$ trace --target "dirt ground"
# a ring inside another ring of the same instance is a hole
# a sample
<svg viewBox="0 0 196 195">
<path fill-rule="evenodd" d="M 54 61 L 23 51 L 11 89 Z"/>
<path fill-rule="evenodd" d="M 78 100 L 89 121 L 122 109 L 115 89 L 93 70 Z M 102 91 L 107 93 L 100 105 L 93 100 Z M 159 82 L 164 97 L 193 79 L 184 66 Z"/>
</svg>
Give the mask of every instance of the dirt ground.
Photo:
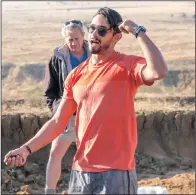
<svg viewBox="0 0 196 195">
<path fill-rule="evenodd" d="M 171 177 L 169 177 L 166 179 L 160 179 L 160 177 L 158 177 L 151 179 L 140 180 L 139 182 L 139 186 L 161 186 L 166 188 L 169 194 L 195 194 L 195 172 L 189 173 L 176 174 L 178 173 L 176 172 L 175 176 Z"/>
<path fill-rule="evenodd" d="M 156 174 L 146 174 L 138 173 L 138 187 L 149 186 L 161 186 L 166 188 L 168 192 L 168 194 L 195 194 L 195 171 L 190 169 L 191 170 L 184 171 L 177 169 L 178 170 L 168 172 L 165 176 Z M 39 174 L 35 175 L 35 174 L 30 175 L 26 178 L 25 185 L 22 181 L 22 175 L 18 176 L 19 179 L 14 180 L 13 176 L 18 174 L 20 169 L 16 169 L 18 170 L 14 172 L 13 170 L 8 173 L 10 174 L 2 174 L 2 179 L 5 183 L 2 183 L 2 194 L 14 194 L 12 193 L 21 194 L 40 194 L 44 193 L 45 175 L 44 177 L 45 173 L 44 171 L 39 169 Z M 70 173 L 68 170 L 63 170 L 61 177 L 61 178 L 58 183 L 57 193 L 60 193 L 67 192 Z M 10 175 L 12 175 L 12 180 L 10 179 Z"/>
</svg>

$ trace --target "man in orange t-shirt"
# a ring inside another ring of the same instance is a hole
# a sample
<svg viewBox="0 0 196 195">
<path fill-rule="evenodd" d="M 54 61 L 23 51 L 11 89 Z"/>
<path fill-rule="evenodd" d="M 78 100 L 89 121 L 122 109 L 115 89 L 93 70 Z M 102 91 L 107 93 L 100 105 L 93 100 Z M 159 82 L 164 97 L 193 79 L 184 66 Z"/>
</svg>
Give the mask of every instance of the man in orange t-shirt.
<svg viewBox="0 0 196 195">
<path fill-rule="evenodd" d="M 77 110 L 76 121 L 76 136 L 77 152 L 74 158 L 73 163 L 68 193 L 91 194 L 137 194 L 137 177 L 136 177 L 134 156 L 137 143 L 137 133 L 136 118 L 134 108 L 134 98 L 138 88 L 142 85 L 152 85 L 154 81 L 164 78 L 167 74 L 168 70 L 163 58 L 159 50 L 146 34 L 146 30 L 143 26 L 139 26 L 130 20 L 123 21 L 119 13 L 112 9 L 106 7 L 100 9 L 93 18 L 91 23 L 88 27 L 89 37 L 89 44 L 93 55 L 69 73 L 64 85 L 64 94 L 58 110 L 51 120 L 49 120 L 33 138 L 18 149 L 10 152 L 5 156 L 5 164 L 19 166 L 25 163 L 29 153 L 34 152 L 47 144 L 57 137 L 64 129 L 73 113 Z M 122 33 L 133 34 L 140 45 L 145 58 L 132 55 L 125 55 L 114 50 L 114 46 L 122 38 Z"/>
</svg>

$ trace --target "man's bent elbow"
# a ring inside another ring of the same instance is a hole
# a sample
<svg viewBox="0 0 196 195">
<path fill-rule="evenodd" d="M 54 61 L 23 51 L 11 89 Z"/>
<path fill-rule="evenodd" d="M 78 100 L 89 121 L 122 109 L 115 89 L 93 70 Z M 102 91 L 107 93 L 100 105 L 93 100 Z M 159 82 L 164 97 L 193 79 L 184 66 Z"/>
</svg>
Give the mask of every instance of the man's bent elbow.
<svg viewBox="0 0 196 195">
<path fill-rule="evenodd" d="M 50 119 L 51 121 L 52 124 L 53 122 L 53 126 L 56 132 L 58 133 L 62 133 L 68 124 L 68 120 L 66 120 L 66 117 L 62 118 L 63 117 L 59 117 L 59 115 L 55 113 L 55 115 Z"/>
<path fill-rule="evenodd" d="M 162 79 L 168 76 L 168 69 L 166 64 L 165 63 L 161 63 L 163 64 L 161 65 L 159 71 L 154 72 L 155 79 L 158 80 Z"/>
<path fill-rule="evenodd" d="M 155 71 L 151 72 L 151 76 L 149 75 L 150 76 L 152 80 L 160 80 L 168 76 L 168 72 L 167 67 L 166 69 L 158 72 L 159 71 Z"/>
<path fill-rule="evenodd" d="M 161 69 L 163 70 L 160 70 L 159 75 L 160 79 L 162 79 L 168 76 L 168 69 L 167 64 L 163 61 L 161 68 L 162 67 Z"/>
<path fill-rule="evenodd" d="M 158 74 L 158 78 L 159 80 L 164 78 L 168 76 L 168 70 L 166 68 L 165 70 L 159 73 Z"/>
<path fill-rule="evenodd" d="M 64 129 L 62 124 L 58 117 L 55 117 L 55 114 L 50 120 L 50 124 L 51 126 L 54 130 L 55 134 L 59 134 L 63 132 Z"/>
</svg>

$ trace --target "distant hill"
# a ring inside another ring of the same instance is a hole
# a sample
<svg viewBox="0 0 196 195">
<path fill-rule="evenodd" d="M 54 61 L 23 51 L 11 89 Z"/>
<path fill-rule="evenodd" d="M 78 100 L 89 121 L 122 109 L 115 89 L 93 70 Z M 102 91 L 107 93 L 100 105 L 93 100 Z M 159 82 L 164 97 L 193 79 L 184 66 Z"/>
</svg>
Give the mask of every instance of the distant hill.
<svg viewBox="0 0 196 195">
<path fill-rule="evenodd" d="M 38 82 L 43 80 L 45 72 L 44 74 L 45 65 L 43 64 L 27 64 L 20 66 L 16 67 L 16 65 L 12 64 L 6 64 L 2 66 L 2 79 L 12 80 L 16 82 L 25 82 L 26 79 L 31 79 Z"/>
<path fill-rule="evenodd" d="M 4 82 L 2 83 L 13 81 L 16 83 L 23 83 L 27 81 L 27 80 L 30 81 L 39 82 L 44 80 L 45 72 L 45 65 L 43 64 L 26 64 L 19 66 L 17 66 L 13 64 L 6 64 L 2 66 L 2 78 Z M 195 77 L 194 71 L 192 70 L 186 69 L 188 70 L 170 70 L 168 76 L 160 82 L 155 85 L 159 85 L 167 87 L 186 87 L 192 83 Z"/>
</svg>

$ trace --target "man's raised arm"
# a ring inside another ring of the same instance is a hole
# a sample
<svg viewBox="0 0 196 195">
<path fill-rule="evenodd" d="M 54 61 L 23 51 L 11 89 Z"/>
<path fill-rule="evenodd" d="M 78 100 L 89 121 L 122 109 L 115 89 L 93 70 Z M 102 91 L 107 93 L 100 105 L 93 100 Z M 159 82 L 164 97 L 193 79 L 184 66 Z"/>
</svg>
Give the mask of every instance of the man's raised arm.
<svg viewBox="0 0 196 195">
<path fill-rule="evenodd" d="M 149 81 L 153 81 L 161 79 L 167 76 L 168 72 L 167 66 L 161 53 L 154 43 L 151 40 L 145 33 L 145 28 L 141 26 L 139 26 L 132 21 L 130 20 L 125 20 L 124 22 L 119 25 L 119 29 L 123 32 L 128 34 L 130 33 L 136 36 L 139 43 L 144 54 L 145 59 L 146 59 L 147 64 L 148 65 L 143 68 L 142 73 L 143 80 L 149 82 Z"/>
</svg>

